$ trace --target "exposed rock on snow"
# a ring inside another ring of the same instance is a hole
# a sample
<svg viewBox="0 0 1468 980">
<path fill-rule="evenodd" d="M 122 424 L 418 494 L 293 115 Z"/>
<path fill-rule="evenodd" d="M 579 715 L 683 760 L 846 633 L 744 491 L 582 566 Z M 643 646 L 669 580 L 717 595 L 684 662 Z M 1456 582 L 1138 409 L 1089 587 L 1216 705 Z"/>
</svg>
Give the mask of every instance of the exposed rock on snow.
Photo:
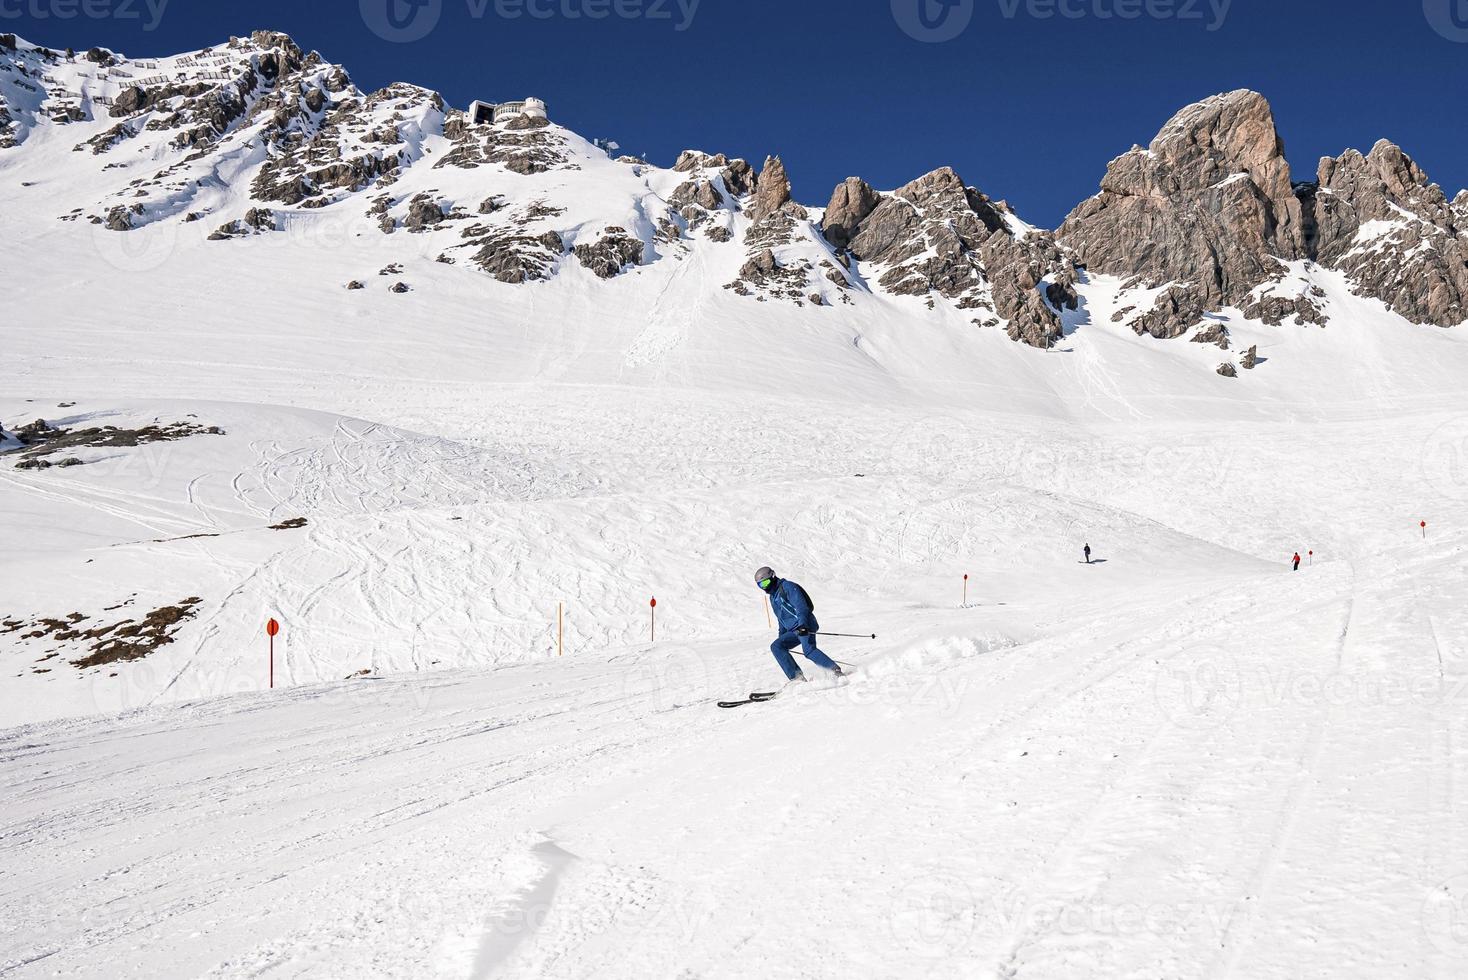
<svg viewBox="0 0 1468 980">
<path fill-rule="evenodd" d="M 252 209 L 246 213 L 243 219 L 229 222 L 221 226 L 209 236 L 209 240 L 215 241 L 275 231 L 277 227 L 274 213 L 268 209 Z"/>
<path fill-rule="evenodd" d="M 470 261 L 503 283 L 520 283 L 548 279 L 556 261 L 565 251 L 563 241 L 557 232 L 551 231 L 535 236 L 499 230 L 477 236 L 473 243 L 479 247 Z M 481 227 L 467 229 L 466 234 L 483 232 Z"/>
<path fill-rule="evenodd" d="M 601 237 L 591 244 L 577 244 L 573 251 L 580 263 L 601 278 L 608 279 L 618 275 L 626 266 L 641 264 L 644 254 L 644 242 L 630 235 L 623 227 L 613 226 L 605 229 Z"/>
<path fill-rule="evenodd" d="M 429 227 L 443 222 L 448 216 L 436 201 L 427 192 L 414 196 L 409 205 L 408 214 L 403 223 L 403 227 L 411 232 L 420 232 Z"/>
<path fill-rule="evenodd" d="M 1265 295 L 1245 306 L 1243 311 L 1245 316 L 1275 326 L 1281 326 L 1286 319 L 1294 317 L 1299 325 L 1310 324 L 1325 325 L 1327 317 L 1311 295 L 1301 294 L 1296 296 Z"/>
<path fill-rule="evenodd" d="M 1221 350 L 1228 350 L 1230 345 L 1229 340 L 1229 331 L 1224 323 L 1214 323 L 1201 330 L 1191 338 L 1193 343 L 1209 343 L 1217 345 Z"/>
<path fill-rule="evenodd" d="M 1233 378 L 1237 378 L 1237 370 L 1234 364 L 1230 362 L 1223 362 L 1217 369 L 1216 373 L 1224 377 Z"/>
<path fill-rule="evenodd" d="M 567 166 L 570 158 L 566 150 L 566 140 L 552 128 L 544 127 L 522 130 L 511 129 L 505 126 L 464 126 L 462 113 L 456 113 L 454 119 L 444 126 L 444 134 L 454 140 L 456 147 L 435 164 L 435 168 L 452 167 L 471 169 L 487 164 L 498 164 L 513 172 L 523 175 L 542 173 Z"/>
<path fill-rule="evenodd" d="M 172 642 L 179 626 L 186 620 L 193 617 L 203 598 L 189 597 L 172 606 L 165 606 L 150 611 L 140 620 L 126 619 L 108 624 L 88 625 L 91 617 L 76 611 L 63 617 L 40 617 L 29 623 L 14 619 L 5 620 L 6 631 L 29 630 L 20 635 L 22 640 L 43 640 L 48 643 L 73 643 L 86 645 L 87 655 L 71 661 L 72 665 L 83 670 L 121 662 L 135 661 Z M 49 660 L 57 651 L 52 647 L 52 653 L 42 660 Z M 48 669 L 37 669 L 35 673 L 47 673 Z"/>
</svg>

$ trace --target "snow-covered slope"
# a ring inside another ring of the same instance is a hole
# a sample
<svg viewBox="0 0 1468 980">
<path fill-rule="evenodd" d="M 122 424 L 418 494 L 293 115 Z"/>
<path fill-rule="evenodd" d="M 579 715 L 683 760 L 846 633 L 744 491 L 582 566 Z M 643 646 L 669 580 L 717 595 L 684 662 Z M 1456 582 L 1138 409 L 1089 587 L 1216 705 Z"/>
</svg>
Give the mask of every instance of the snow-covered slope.
<svg viewBox="0 0 1468 980">
<path fill-rule="evenodd" d="M 413 85 L 360 94 L 343 71 L 274 34 L 145 65 L 107 52 L 50 57 L 19 40 L 0 56 L 6 149 L 0 149 L 0 248 L 7 288 L 0 344 L 0 510 L 6 526 L 0 611 L 1 972 L 8 976 L 497 976 L 1458 977 L 1468 962 L 1463 926 L 1465 543 L 1468 334 L 1416 324 L 1360 293 L 1382 262 L 1342 270 L 1297 256 L 1202 317 L 1213 343 L 1157 338 L 1133 324 L 1170 284 L 1064 266 L 1063 244 L 942 170 L 888 193 L 854 182 L 824 210 L 791 201 L 782 168 L 692 151 L 669 167 L 617 159 L 551 121 L 480 126 Z M 764 601 L 749 579 L 766 562 L 807 586 L 826 628 L 878 637 L 827 641 L 857 671 L 848 684 L 723 713 L 715 701 L 777 684 Z M 1457 232 L 1424 226 L 1387 242 L 1447 242 Z M 277 618 L 273 691 L 263 626 Z M 1340 193 L 1370 204 L 1356 169 Z M 997 307 L 1034 317 L 1029 335 Z"/>
</svg>

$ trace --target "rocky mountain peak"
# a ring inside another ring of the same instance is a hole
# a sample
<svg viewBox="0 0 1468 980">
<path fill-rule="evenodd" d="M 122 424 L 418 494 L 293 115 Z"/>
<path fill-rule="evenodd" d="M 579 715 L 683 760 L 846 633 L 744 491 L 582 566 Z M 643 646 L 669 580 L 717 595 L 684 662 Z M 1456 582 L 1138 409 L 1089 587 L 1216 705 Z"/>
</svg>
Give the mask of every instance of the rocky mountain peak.
<svg viewBox="0 0 1468 980">
<path fill-rule="evenodd" d="M 856 228 L 880 203 L 881 197 L 867 182 L 858 177 L 852 176 L 836 187 L 825 210 L 822 222 L 822 233 L 838 249 L 847 247 Z"/>
<path fill-rule="evenodd" d="M 1290 172 L 1269 102 L 1260 94 L 1251 90 L 1239 90 L 1211 97 L 1181 109 L 1162 127 L 1148 149 L 1159 172 L 1166 175 L 1175 190 L 1203 190 L 1244 172 L 1269 198 L 1284 199 L 1290 194 Z"/>
<path fill-rule="evenodd" d="M 783 163 L 778 156 L 767 157 L 764 165 L 757 178 L 755 190 L 755 200 L 751 208 L 751 217 L 758 221 L 779 210 L 791 200 L 791 185 Z"/>
<path fill-rule="evenodd" d="M 1377 299 L 1414 323 L 1453 326 L 1468 320 L 1468 229 L 1464 225 L 1468 191 L 1450 203 L 1439 186 L 1396 145 L 1383 139 L 1365 156 L 1354 150 L 1321 161 L 1315 216 L 1319 227 L 1317 257 L 1322 264 L 1345 271 L 1357 293 Z"/>
<path fill-rule="evenodd" d="M 1058 307 L 1074 305 L 1072 269 L 1050 236 L 1011 225 L 1009 211 L 966 183 L 952 168 L 945 166 L 925 174 L 887 195 L 878 194 L 864 181 L 850 177 L 835 189 L 822 228 L 828 240 L 852 259 L 880 268 L 879 284 L 895 295 L 938 295 L 975 314 L 975 324 L 996 327 L 1004 320 L 1010 337 L 1038 347 L 1048 347 L 1063 335 Z"/>
<path fill-rule="evenodd" d="M 1165 124 L 1147 150 L 1134 149 L 1110 163 L 1099 194 L 1078 206 L 1059 230 L 1059 239 L 1089 269 L 1123 278 L 1132 286 L 1153 289 L 1168 283 L 1175 285 L 1129 321 L 1135 331 L 1163 338 L 1181 336 L 1202 320 L 1204 313 L 1230 304 L 1243 305 L 1258 286 L 1282 274 L 1281 259 L 1307 258 L 1306 221 L 1301 201 L 1295 192 L 1268 101 L 1253 91 L 1241 90 L 1209 98 L 1181 110 Z"/>
</svg>

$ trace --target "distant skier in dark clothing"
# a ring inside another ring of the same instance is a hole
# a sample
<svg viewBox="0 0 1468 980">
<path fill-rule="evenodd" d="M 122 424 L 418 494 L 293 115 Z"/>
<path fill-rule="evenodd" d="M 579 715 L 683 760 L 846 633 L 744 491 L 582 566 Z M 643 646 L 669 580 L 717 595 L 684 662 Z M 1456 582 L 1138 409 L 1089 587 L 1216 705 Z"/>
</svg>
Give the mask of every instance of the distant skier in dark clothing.
<svg viewBox="0 0 1468 980">
<path fill-rule="evenodd" d="M 813 605 L 804 589 L 796 583 L 777 577 L 770 567 L 761 567 L 756 574 L 756 585 L 769 595 L 772 609 L 779 625 L 780 634 L 770 648 L 775 658 L 790 683 L 806 680 L 805 675 L 795 661 L 790 651 L 799 645 L 804 656 L 816 665 L 831 671 L 838 676 L 843 676 L 843 670 L 816 646 L 815 635 L 820 629 L 813 612 Z"/>
<path fill-rule="evenodd" d="M 1298 571 L 1301 561 L 1301 556 L 1297 551 L 1293 556 L 1293 570 Z"/>
<path fill-rule="evenodd" d="M 1091 563 L 1091 546 L 1087 543 L 1084 547 L 1084 556 L 1086 565 Z"/>
</svg>

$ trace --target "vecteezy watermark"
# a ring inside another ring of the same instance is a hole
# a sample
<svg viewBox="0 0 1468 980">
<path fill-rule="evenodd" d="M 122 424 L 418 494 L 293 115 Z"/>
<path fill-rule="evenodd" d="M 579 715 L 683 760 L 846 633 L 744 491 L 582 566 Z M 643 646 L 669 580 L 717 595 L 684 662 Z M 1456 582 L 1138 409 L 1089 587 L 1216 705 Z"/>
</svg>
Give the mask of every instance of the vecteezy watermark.
<svg viewBox="0 0 1468 980">
<path fill-rule="evenodd" d="M 1234 657 L 1220 648 L 1206 645 L 1199 647 L 1189 647 L 1163 661 L 1154 678 L 1154 696 L 1161 711 L 1179 727 L 1197 730 L 1209 729 L 1226 722 L 1238 709 L 1243 700 L 1243 675 Z"/>
<path fill-rule="evenodd" d="M 1425 481 L 1438 493 L 1453 500 L 1468 500 L 1468 416 L 1461 416 L 1437 427 L 1425 440 L 1420 457 L 1420 468 Z"/>
<path fill-rule="evenodd" d="M 975 929 L 978 915 L 972 890 L 967 883 L 953 875 L 936 874 L 918 878 L 906 884 L 895 896 L 888 919 L 893 936 L 906 954 L 927 959 L 939 959 L 949 956 L 969 940 Z"/>
<path fill-rule="evenodd" d="M 1454 958 L 1468 959 L 1468 873 L 1449 879 L 1430 891 L 1426 897 L 1422 911 L 1423 928 L 1429 941 L 1440 951 Z"/>
<path fill-rule="evenodd" d="M 1438 34 L 1448 40 L 1458 43 L 1468 43 L 1468 0 L 1423 0 L 1424 13 L 1429 23 Z"/>
<path fill-rule="evenodd" d="M 891 0 L 891 9 L 895 22 L 911 37 L 921 42 L 940 43 L 954 39 L 968 27 L 974 12 L 975 0 Z"/>
<path fill-rule="evenodd" d="M 682 32 L 691 27 L 702 0 L 464 0 L 469 19 L 478 21 L 490 16 L 511 21 L 527 18 L 535 20 L 602 20 L 610 18 L 672 23 L 675 31 Z M 444 11 L 444 0 L 359 0 L 359 10 L 366 26 L 384 40 L 396 43 L 409 43 L 423 39 L 438 26 Z"/>
<path fill-rule="evenodd" d="M 422 39 L 434 30 L 442 16 L 443 0 L 359 0 L 359 10 L 366 26 L 384 40 L 395 43 L 411 43 Z"/>
<path fill-rule="evenodd" d="M 1057 17 L 1072 20 L 1090 19 L 1105 20 L 1115 19 L 1128 20 L 1146 19 L 1206 22 L 1206 29 L 1211 32 L 1222 29 L 1234 0 L 996 0 L 1005 19 L 1013 20 L 1023 13 L 1031 18 L 1045 20 Z"/>
<path fill-rule="evenodd" d="M 39 21 L 52 20 L 71 20 L 79 18 L 94 20 L 144 20 L 143 30 L 151 32 L 159 27 L 170 0 L 0 0 L 0 20 L 27 18 Z"/>
<path fill-rule="evenodd" d="M 1223 28 L 1234 0 L 995 0 L 1000 16 L 1007 20 L 1014 20 L 1023 15 L 1036 20 L 1065 19 L 1129 20 L 1146 19 L 1204 23 L 1209 32 Z M 916 40 L 931 43 L 950 41 L 962 34 L 971 21 L 975 10 L 975 0 L 890 0 L 893 17 L 902 30 Z M 1468 3 L 1468 0 L 1426 0 L 1427 4 Z"/>
</svg>

